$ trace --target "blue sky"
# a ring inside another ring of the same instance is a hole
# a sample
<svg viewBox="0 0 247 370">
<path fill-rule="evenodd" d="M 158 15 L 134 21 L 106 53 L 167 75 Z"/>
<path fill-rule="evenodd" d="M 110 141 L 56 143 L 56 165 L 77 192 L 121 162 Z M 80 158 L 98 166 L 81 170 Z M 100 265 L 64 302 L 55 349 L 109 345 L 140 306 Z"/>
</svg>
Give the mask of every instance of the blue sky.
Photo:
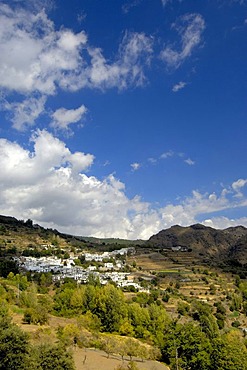
<svg viewBox="0 0 247 370">
<path fill-rule="evenodd" d="M 199 222 L 217 228 L 241 225 L 247 226 L 247 206 L 246 141 L 247 137 L 246 112 L 247 0 L 77 0 L 69 1 L 9 0 L 0 4 L 0 189 L 0 212 L 21 219 L 32 219 L 39 224 L 73 234 L 103 237 L 146 238 L 177 223 L 184 226 Z"/>
</svg>

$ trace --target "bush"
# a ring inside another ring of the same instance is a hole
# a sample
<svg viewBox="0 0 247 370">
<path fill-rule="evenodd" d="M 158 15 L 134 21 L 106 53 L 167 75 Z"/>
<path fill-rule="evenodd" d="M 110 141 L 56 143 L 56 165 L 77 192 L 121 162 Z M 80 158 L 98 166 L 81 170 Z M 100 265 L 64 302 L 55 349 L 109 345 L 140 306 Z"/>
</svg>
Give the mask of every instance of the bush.
<svg viewBox="0 0 247 370">
<path fill-rule="evenodd" d="M 232 323 L 232 327 L 233 327 L 237 328 L 241 326 L 241 323 L 237 320 L 233 322 Z"/>
<path fill-rule="evenodd" d="M 225 324 L 223 319 L 217 319 L 217 323 L 218 327 L 220 330 L 224 328 Z"/>
<path fill-rule="evenodd" d="M 43 307 L 39 305 L 34 308 L 29 308 L 25 311 L 23 321 L 28 324 L 38 324 L 43 325 L 48 322 L 48 314 L 47 310 Z"/>
<path fill-rule="evenodd" d="M 190 308 L 189 304 L 185 303 L 180 301 L 178 304 L 178 306 L 177 310 L 180 315 L 184 315 L 188 314 L 188 313 L 190 309 Z"/>
</svg>

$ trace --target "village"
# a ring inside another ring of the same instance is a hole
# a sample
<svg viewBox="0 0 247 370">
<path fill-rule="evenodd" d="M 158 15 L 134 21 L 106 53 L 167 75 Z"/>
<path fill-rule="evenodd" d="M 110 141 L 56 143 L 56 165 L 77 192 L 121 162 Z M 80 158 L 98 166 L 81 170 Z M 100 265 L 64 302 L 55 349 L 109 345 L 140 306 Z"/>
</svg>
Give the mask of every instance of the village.
<svg viewBox="0 0 247 370">
<path fill-rule="evenodd" d="M 122 249 L 109 252 L 97 253 L 90 253 L 86 252 L 81 255 L 87 264 L 87 267 L 79 266 L 75 263 L 78 261 L 78 256 L 71 255 L 66 259 L 53 256 L 37 257 L 26 256 L 16 257 L 16 261 L 21 269 L 35 273 L 52 273 L 53 281 L 55 282 L 64 280 L 66 278 L 72 278 L 79 284 L 87 283 L 90 277 L 98 279 L 101 285 L 105 285 L 110 281 L 116 284 L 117 287 L 125 289 L 135 290 L 141 292 L 149 292 L 148 288 L 143 288 L 135 279 L 132 273 L 125 270 L 130 270 L 130 267 L 126 263 L 126 258 L 127 254 L 135 254 L 135 248 L 122 248 Z"/>
</svg>

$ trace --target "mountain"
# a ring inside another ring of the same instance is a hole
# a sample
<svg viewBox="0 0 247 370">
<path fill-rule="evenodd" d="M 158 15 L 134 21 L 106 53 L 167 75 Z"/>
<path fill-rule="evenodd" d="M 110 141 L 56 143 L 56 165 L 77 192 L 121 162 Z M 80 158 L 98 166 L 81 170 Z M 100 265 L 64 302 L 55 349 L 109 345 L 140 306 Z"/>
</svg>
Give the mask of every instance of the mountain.
<svg viewBox="0 0 247 370">
<path fill-rule="evenodd" d="M 247 228 L 242 226 L 232 227 L 222 230 L 216 229 L 199 224 L 195 224 L 187 227 L 183 227 L 178 225 L 172 226 L 171 228 L 163 230 L 150 238 L 147 243 L 149 246 L 158 247 L 161 249 L 170 250 L 175 247 L 182 246 L 184 250 L 188 250 L 196 256 L 203 256 L 207 258 L 214 259 L 218 262 L 223 261 L 235 260 L 241 264 L 247 264 Z"/>
</svg>

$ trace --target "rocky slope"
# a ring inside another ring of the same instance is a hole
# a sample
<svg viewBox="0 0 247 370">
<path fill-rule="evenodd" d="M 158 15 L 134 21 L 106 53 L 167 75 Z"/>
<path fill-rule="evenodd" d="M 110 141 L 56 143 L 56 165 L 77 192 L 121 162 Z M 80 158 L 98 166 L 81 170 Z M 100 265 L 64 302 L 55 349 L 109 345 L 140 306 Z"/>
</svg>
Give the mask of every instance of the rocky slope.
<svg viewBox="0 0 247 370">
<path fill-rule="evenodd" d="M 222 230 L 216 229 L 198 224 L 187 227 L 183 227 L 176 225 L 168 229 L 160 231 L 158 234 L 152 236 L 147 243 L 148 245 L 158 247 L 162 249 L 171 249 L 178 246 L 186 247 L 195 255 L 199 255 L 214 258 L 218 260 L 235 260 L 243 264 L 247 264 L 247 228 L 241 226 L 233 227 Z"/>
</svg>

